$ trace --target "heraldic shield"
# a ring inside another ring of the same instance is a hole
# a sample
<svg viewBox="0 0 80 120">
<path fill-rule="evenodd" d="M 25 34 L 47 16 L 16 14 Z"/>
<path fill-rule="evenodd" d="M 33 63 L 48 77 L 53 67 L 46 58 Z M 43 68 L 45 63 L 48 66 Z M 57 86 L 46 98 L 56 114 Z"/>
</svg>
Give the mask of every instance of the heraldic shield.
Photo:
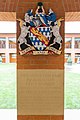
<svg viewBox="0 0 80 120">
<path fill-rule="evenodd" d="M 34 36 L 36 35 L 31 32 L 30 33 L 30 39 L 33 45 L 36 49 L 36 50 L 41 51 L 45 50 L 45 49 L 47 46 L 49 42 L 50 38 L 50 27 L 38 27 L 37 30 L 38 30 L 40 34 L 40 38 L 38 37 L 36 36 L 38 35 Z M 42 36 L 42 41 L 41 39 Z M 45 42 L 45 40 L 46 40 L 46 41 Z"/>
<path fill-rule="evenodd" d="M 43 9 L 43 4 L 44 3 L 40 2 L 37 4 L 37 8 L 34 16 L 33 13 L 33 9 L 29 10 L 25 13 L 24 20 L 18 19 L 17 19 L 20 23 L 21 33 L 18 39 L 19 51 L 20 55 L 29 54 L 37 55 L 40 54 L 46 55 L 51 54 L 61 54 L 62 48 L 62 42 L 63 40 L 59 32 L 59 29 L 61 25 L 61 21 L 63 21 L 63 18 L 61 18 L 57 20 L 56 19 L 56 14 L 51 10 L 53 9 L 49 9 L 48 14 L 46 14 L 44 8 Z"/>
</svg>

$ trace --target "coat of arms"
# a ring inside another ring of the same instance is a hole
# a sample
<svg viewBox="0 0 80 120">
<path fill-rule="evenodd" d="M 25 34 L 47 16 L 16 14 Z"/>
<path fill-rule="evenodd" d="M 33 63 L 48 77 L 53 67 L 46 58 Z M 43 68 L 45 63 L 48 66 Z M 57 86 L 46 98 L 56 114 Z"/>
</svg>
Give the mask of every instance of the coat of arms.
<svg viewBox="0 0 80 120">
<path fill-rule="evenodd" d="M 51 10 L 53 9 L 49 9 L 48 14 L 46 14 L 44 9 L 43 7 L 43 3 L 41 2 L 39 2 L 37 6 L 37 8 L 35 12 L 35 16 L 33 13 L 33 9 L 29 10 L 25 13 L 24 20 L 18 19 L 17 19 L 20 23 L 21 33 L 18 39 L 18 42 L 20 55 L 29 54 L 37 55 L 40 54 L 48 55 L 49 54 L 61 54 L 62 46 L 62 41 L 63 41 L 61 36 L 59 32 L 59 29 L 61 25 L 61 21 L 63 21 L 63 18 L 61 18 L 57 20 L 56 19 L 56 14 Z"/>
</svg>

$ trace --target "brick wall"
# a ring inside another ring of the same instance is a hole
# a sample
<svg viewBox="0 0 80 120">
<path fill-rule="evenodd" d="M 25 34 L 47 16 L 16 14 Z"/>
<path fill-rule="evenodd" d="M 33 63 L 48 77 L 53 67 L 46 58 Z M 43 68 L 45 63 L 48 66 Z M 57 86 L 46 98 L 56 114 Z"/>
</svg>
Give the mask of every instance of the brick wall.
<svg viewBox="0 0 80 120">
<path fill-rule="evenodd" d="M 21 69 L 19 68 L 24 69 L 28 69 L 26 68 L 31 69 L 39 69 L 37 68 L 42 69 L 62 69 L 64 68 L 64 64 L 62 63 L 64 63 L 63 56 L 64 58 L 64 53 L 62 52 L 62 53 L 59 57 L 58 55 L 50 56 L 52 55 L 44 56 L 35 56 L 37 57 L 33 56 L 20 56 L 18 53 L 18 68 Z M 36 1 L 32 0 L 28 0 L 30 1 L 24 0 L 24 2 L 22 2 L 22 0 L 18 3 L 18 7 L 17 18 L 19 18 L 24 19 L 24 15 L 28 9 L 33 9 L 35 12 L 37 4 L 37 3 L 39 0 L 34 0 Z M 58 0 L 55 0 L 53 3 L 53 0 L 50 0 L 50 2 L 47 0 L 46 1 L 45 3 L 45 0 L 41 0 L 44 4 L 44 7 L 46 11 L 47 13 L 48 11 L 49 10 L 47 9 L 52 8 L 55 13 L 56 13 L 57 17 L 57 19 L 61 17 L 64 17 L 64 13 L 62 9 L 64 7 L 59 6 L 61 5 L 59 0 L 59 2 L 56 1 Z M 61 34 L 64 39 L 64 31 L 63 33 L 64 29 L 64 24 L 63 22 L 60 30 L 60 32 Z M 19 36 L 20 32 L 19 23 L 17 25 L 17 36 Z M 63 44 L 63 49 L 64 47 L 64 42 Z"/>
<path fill-rule="evenodd" d="M 39 0 L 0 0 L 0 11 L 5 12 L 16 12 L 16 11 L 20 13 L 22 13 L 23 11 L 23 14 L 26 9 L 27 9 L 26 4 L 28 4 L 28 7 L 32 6 L 32 8 L 35 8 L 34 4 L 38 2 Z M 40 0 L 41 1 L 45 3 L 46 3 L 46 8 L 48 8 L 48 6 L 52 6 L 53 7 L 55 11 L 59 11 L 58 16 L 60 15 L 65 11 L 66 12 L 73 12 L 80 11 L 80 6 L 79 8 L 80 1 L 78 0 L 49 0 L 51 1 L 45 0 Z M 72 17 L 72 13 L 71 14 L 71 19 Z M 21 16 L 23 16 L 22 14 Z M 72 18 L 71 20 L 73 20 Z M 75 18 L 74 19 L 75 21 Z M 80 21 L 80 18 L 79 19 Z"/>
<path fill-rule="evenodd" d="M 64 118 L 63 112 L 64 108 L 63 103 L 64 99 L 63 92 L 64 91 L 63 88 L 64 64 L 64 41 L 63 43 L 63 50 L 61 55 L 56 55 L 40 56 L 42 55 L 35 56 L 31 55 L 27 56 L 28 55 L 20 56 L 18 52 L 17 55 L 17 59 L 18 77 L 18 120 L 63 120 Z M 34 11 L 35 12 L 38 0 L 20 0 L 19 4 L 18 2 L 17 14 L 17 18 L 25 19 L 24 18 L 24 16 L 25 12 L 29 9 L 33 9 Z M 47 12 L 49 8 L 52 8 L 55 13 L 56 13 L 57 17 L 57 19 L 61 17 L 64 17 L 64 11 L 62 5 L 59 0 L 45 0 L 39 0 L 41 1 L 44 3 L 44 7 L 46 11 Z M 61 34 L 64 40 L 64 24 L 63 22 L 60 31 Z M 18 24 L 17 22 L 17 37 L 19 36 L 20 32 L 19 22 Z M 46 89 L 49 89 L 50 98 L 48 98 L 48 92 L 46 92 Z M 45 71 L 48 70 L 47 75 L 47 77 Z M 53 83 L 53 87 L 51 87 L 51 82 Z M 39 98 L 40 96 L 41 100 L 39 102 Z M 37 79 L 39 82 L 37 83 Z M 49 85 L 49 86 L 46 85 L 50 84 Z M 50 91 L 54 91 L 52 92 L 50 92 Z M 41 107 L 42 105 L 43 107 L 43 108 Z M 49 107 L 52 106 L 54 107 Z M 37 85 L 36 87 L 36 83 Z M 28 93 L 27 91 L 28 89 Z M 49 101 L 47 100 L 49 99 Z M 58 76 L 59 75 L 61 76 Z M 62 92 L 59 92 L 60 91 Z"/>
</svg>

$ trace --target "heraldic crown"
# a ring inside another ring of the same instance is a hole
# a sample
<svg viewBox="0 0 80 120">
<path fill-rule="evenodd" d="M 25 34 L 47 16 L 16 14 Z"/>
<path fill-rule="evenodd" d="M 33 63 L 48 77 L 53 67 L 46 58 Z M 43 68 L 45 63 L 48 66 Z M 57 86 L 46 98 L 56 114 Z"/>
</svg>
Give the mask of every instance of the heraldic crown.
<svg viewBox="0 0 80 120">
<path fill-rule="evenodd" d="M 35 12 L 35 16 L 33 13 L 33 10 L 31 9 L 26 12 L 24 18 L 24 20 L 18 19 L 17 19 L 20 23 L 21 33 L 18 39 L 19 51 L 20 55 L 29 54 L 37 55 L 40 54 L 48 55 L 49 54 L 61 54 L 62 48 L 62 41 L 63 41 L 61 36 L 59 32 L 59 29 L 61 25 L 61 21 L 63 21 L 63 18 L 61 18 L 57 20 L 56 19 L 56 14 L 52 11 L 54 10 L 50 9 L 48 10 L 48 14 L 46 14 L 44 9 L 43 4 L 44 3 L 40 2 L 37 4 L 37 8 Z"/>
</svg>

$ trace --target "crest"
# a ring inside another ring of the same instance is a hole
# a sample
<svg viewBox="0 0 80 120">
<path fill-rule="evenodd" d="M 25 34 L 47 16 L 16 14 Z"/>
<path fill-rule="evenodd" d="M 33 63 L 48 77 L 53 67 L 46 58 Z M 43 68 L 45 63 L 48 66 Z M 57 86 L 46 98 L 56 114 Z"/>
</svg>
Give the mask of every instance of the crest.
<svg viewBox="0 0 80 120">
<path fill-rule="evenodd" d="M 59 32 L 59 29 L 61 25 L 61 21 L 63 21 L 63 18 L 61 18 L 58 20 L 56 20 L 56 15 L 50 8 L 47 15 L 43 7 L 43 3 L 41 2 L 39 2 L 37 6 L 37 8 L 34 16 L 33 13 L 33 9 L 29 10 L 25 13 L 24 20 L 18 19 L 17 19 L 20 23 L 21 33 L 18 39 L 19 51 L 20 55 L 29 54 L 37 55 L 42 54 L 42 55 L 55 54 L 61 54 L 62 46 L 62 41 L 63 41 L 61 36 Z"/>
</svg>

